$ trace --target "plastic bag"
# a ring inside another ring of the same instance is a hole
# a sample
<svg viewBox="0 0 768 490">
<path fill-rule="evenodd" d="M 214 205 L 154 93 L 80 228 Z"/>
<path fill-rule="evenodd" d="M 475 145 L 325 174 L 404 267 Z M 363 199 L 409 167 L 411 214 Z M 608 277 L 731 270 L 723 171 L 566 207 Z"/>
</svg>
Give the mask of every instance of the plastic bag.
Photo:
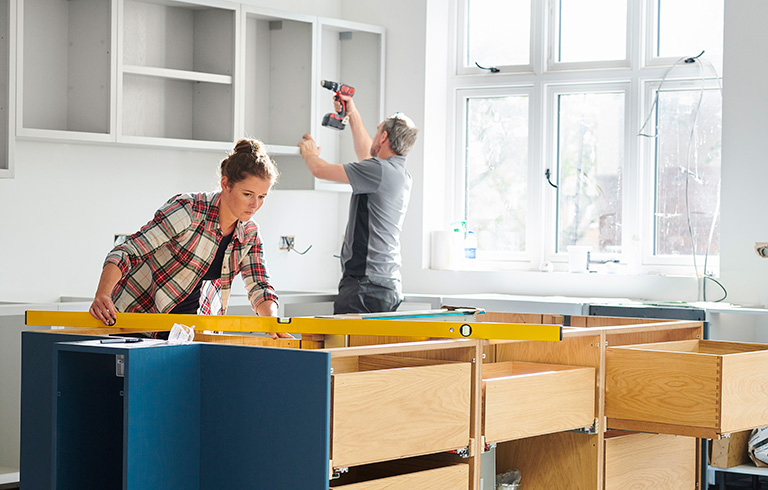
<svg viewBox="0 0 768 490">
<path fill-rule="evenodd" d="M 174 324 L 169 334 L 168 339 L 168 344 L 187 344 L 192 342 L 194 338 L 194 330 L 195 326 L 189 327 L 185 325 L 181 324 Z"/>
<path fill-rule="evenodd" d="M 496 490 L 516 490 L 520 488 L 521 476 L 520 470 L 511 470 L 496 476 Z"/>
<path fill-rule="evenodd" d="M 763 467 L 768 466 L 768 427 L 761 427 L 753 430 L 748 442 L 748 453 L 751 460 L 758 466 Z"/>
</svg>

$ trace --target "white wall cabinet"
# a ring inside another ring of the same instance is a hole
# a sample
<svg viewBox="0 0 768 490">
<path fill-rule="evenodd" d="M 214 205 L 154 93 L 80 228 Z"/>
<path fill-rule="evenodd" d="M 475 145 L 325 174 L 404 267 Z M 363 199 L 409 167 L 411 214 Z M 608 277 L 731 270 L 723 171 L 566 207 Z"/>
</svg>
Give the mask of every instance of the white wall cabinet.
<svg viewBox="0 0 768 490">
<path fill-rule="evenodd" d="M 86 0 L 20 0 L 18 45 L 17 135 L 53 139 L 96 141 L 110 141 L 112 137 L 113 73 L 114 63 L 113 48 L 116 38 L 113 14 L 117 0 L 104 1 Z"/>
<path fill-rule="evenodd" d="M 13 122 L 15 115 L 15 102 L 13 98 L 15 85 L 16 43 L 16 25 L 14 21 L 16 17 L 16 0 L 0 0 L 0 178 L 8 178 L 13 177 L 13 149 L 14 145 L 13 130 Z"/>
<path fill-rule="evenodd" d="M 321 122 L 325 114 L 335 111 L 333 93 L 322 87 L 319 81 L 330 80 L 349 85 L 355 88 L 355 102 L 363 117 L 366 128 L 372 136 L 383 117 L 384 68 L 385 52 L 385 30 L 377 26 L 321 17 L 315 21 L 312 51 L 312 58 L 316 64 L 313 76 L 305 77 L 302 63 L 296 62 L 292 71 L 283 71 L 270 67 L 273 79 L 269 94 L 276 97 L 272 101 L 281 104 L 282 108 L 277 111 L 278 119 L 287 119 L 281 124 L 292 129 L 286 133 L 275 133 L 274 142 L 289 145 L 272 152 L 282 174 L 277 189 L 303 189 L 349 191 L 350 186 L 314 178 L 307 170 L 296 146 L 303 133 L 311 132 L 321 149 L 321 157 L 332 163 L 346 163 L 358 160 L 354 153 L 351 129 L 338 130 L 322 126 Z M 302 84 L 309 79 L 309 92 L 295 95 L 293 89 L 297 76 Z M 282 80 L 282 86 L 290 88 L 277 93 L 274 88 L 274 80 Z M 291 53 L 289 57 L 302 55 L 298 53 Z M 282 56 L 279 65 L 286 63 Z"/>
<path fill-rule="evenodd" d="M 235 55 L 237 24 L 239 8 L 237 4 L 200 2 L 190 3 L 123 0 L 122 5 L 120 49 L 118 59 L 119 75 L 117 91 L 119 113 L 117 141 L 162 145 L 204 147 L 230 147 L 234 137 Z"/>
<path fill-rule="evenodd" d="M 323 148 L 323 157 L 332 162 L 354 161 L 350 130 L 338 131 L 320 126 L 323 114 L 333 111 L 333 94 L 320 87 L 320 79 L 336 80 L 356 87 L 356 101 L 365 117 L 367 130 L 374 131 L 382 116 L 384 44 L 384 30 L 380 27 L 250 6 L 223 0 L 7 0 L 2 6 L 19 1 L 19 69 L 17 75 L 16 134 L 20 137 L 67 141 L 98 142 L 229 151 L 238 137 L 255 137 L 266 143 L 281 172 L 280 189 L 348 189 L 313 178 L 306 169 L 296 145 L 304 133 L 313 133 Z M 0 31 L 12 28 L 10 6 L 0 19 Z M 0 58 L 0 67 L 5 66 L 8 80 L 14 81 L 11 60 Z M 13 54 L 9 36 L 0 49 Z M 0 87 L 0 106 L 3 94 L 12 94 L 10 87 Z M 0 172 L 9 170 L 0 164 Z"/>
</svg>

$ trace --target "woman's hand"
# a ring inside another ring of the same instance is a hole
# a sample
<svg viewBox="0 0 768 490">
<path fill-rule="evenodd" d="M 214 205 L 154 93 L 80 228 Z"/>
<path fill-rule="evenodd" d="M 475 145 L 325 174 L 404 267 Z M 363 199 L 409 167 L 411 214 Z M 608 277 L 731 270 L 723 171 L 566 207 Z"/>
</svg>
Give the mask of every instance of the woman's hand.
<svg viewBox="0 0 768 490">
<path fill-rule="evenodd" d="M 90 314 L 95 318 L 110 326 L 115 324 L 117 317 L 117 311 L 111 297 L 111 293 L 117 283 L 122 278 L 122 273 L 119 267 L 112 263 L 107 263 L 103 268 L 93 302 L 89 310 Z"/>
<path fill-rule="evenodd" d="M 90 315 L 101 321 L 106 325 L 110 326 L 115 324 L 117 317 L 117 311 L 110 296 L 105 294 L 97 294 L 89 309 Z"/>
<path fill-rule="evenodd" d="M 277 304 L 273 301 L 269 300 L 261 303 L 256 307 L 255 312 L 260 316 L 265 316 L 276 317 L 278 314 L 278 309 Z M 273 340 L 277 340 L 278 338 L 289 339 L 295 339 L 295 337 L 288 333 L 284 333 L 268 332 L 268 333 Z"/>
</svg>

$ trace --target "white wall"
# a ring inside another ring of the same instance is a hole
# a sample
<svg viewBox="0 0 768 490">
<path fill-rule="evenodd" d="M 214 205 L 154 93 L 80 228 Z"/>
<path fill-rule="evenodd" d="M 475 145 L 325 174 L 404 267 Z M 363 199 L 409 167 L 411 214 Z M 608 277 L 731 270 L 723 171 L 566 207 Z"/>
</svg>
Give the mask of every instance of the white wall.
<svg viewBox="0 0 768 490">
<path fill-rule="evenodd" d="M 17 146 L 15 179 L 0 179 L 0 277 L 0 301 L 36 302 L 54 301 L 61 296 L 88 296 L 93 294 L 104 258 L 110 249 L 114 233 L 131 233 L 150 220 L 155 210 L 174 194 L 181 192 L 215 190 L 218 184 L 217 168 L 225 153 L 217 151 L 186 151 L 20 141 Z M 266 256 L 275 286 L 281 289 L 334 289 L 339 275 L 338 260 L 333 257 L 340 249 L 339 198 L 335 193 L 302 191 L 274 191 L 254 219 L 262 228 Z M 296 236 L 296 247 L 302 251 L 312 244 L 312 249 L 304 256 L 277 250 L 281 234 Z"/>
<path fill-rule="evenodd" d="M 43 143 L 21 141 L 17 147 L 16 178 L 0 182 L 0 301 L 48 301 L 62 295 L 92 294 L 102 261 L 114 232 L 131 231 L 148 219 L 156 207 L 175 192 L 213 189 L 216 165 L 222 156 L 215 153 Z M 641 298 L 657 300 L 697 300 L 698 284 L 693 278 L 525 272 L 464 272 L 428 270 L 429 232 L 442 226 L 436 215 L 434 172 L 445 168 L 445 154 L 449 147 L 444 123 L 447 94 L 440 82 L 448 63 L 448 0 L 392 0 L 386 3 L 369 0 L 343 0 L 320 3 L 298 0 L 290 2 L 262 1 L 253 4 L 383 25 L 387 30 L 386 91 L 385 113 L 401 110 L 409 114 L 423 130 L 407 164 L 414 178 L 414 191 L 403 234 L 404 288 L 406 292 L 443 294 L 482 292 Z M 752 250 L 755 241 L 768 241 L 768 233 L 760 215 L 767 166 L 763 165 L 768 99 L 763 88 L 767 68 L 761 61 L 767 45 L 761 21 L 768 16 L 768 5 L 759 0 L 729 0 L 726 6 L 724 88 L 722 215 L 722 282 L 729 291 L 728 302 L 767 304 L 768 260 L 759 259 Z M 325 193 L 276 191 L 255 218 L 263 227 L 269 264 L 276 286 L 285 289 L 334 289 L 338 278 L 338 262 L 331 256 L 337 252 L 346 214 L 348 196 Z M 282 233 L 295 235 L 298 249 L 314 246 L 306 256 L 277 251 L 277 237 Z"/>
<path fill-rule="evenodd" d="M 764 25 L 768 17 L 768 3 L 760 0 L 727 0 L 725 10 L 726 20 L 724 46 L 723 125 L 721 231 L 721 277 L 729 292 L 729 301 L 768 305 L 768 260 L 759 258 L 754 251 L 754 243 L 758 241 L 768 242 L 768 215 L 764 213 L 766 209 L 766 187 L 768 183 L 768 96 L 766 89 L 768 70 L 765 60 L 768 55 L 768 37 Z"/>
</svg>

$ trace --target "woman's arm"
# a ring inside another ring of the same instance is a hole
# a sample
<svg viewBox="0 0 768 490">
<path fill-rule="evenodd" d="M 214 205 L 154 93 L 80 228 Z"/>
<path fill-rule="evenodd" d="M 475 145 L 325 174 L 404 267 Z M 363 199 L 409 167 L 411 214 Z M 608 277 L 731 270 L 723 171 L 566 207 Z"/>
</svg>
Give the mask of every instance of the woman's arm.
<svg viewBox="0 0 768 490">
<path fill-rule="evenodd" d="M 92 316 L 108 325 L 112 325 L 116 322 L 117 312 L 111 297 L 111 294 L 115 286 L 122 277 L 122 271 L 118 266 L 112 263 L 107 263 L 103 268 L 95 296 L 89 311 Z"/>
<path fill-rule="evenodd" d="M 243 279 L 246 290 L 253 309 L 258 316 L 270 316 L 274 317 L 278 316 L 278 312 L 277 297 L 273 288 L 269 281 L 267 270 L 263 258 L 263 246 L 261 240 L 260 234 L 256 232 L 249 251 L 243 258 L 242 266 L 240 273 Z M 273 339 L 282 338 L 295 338 L 287 333 L 280 333 L 270 332 L 269 334 Z"/>
</svg>

